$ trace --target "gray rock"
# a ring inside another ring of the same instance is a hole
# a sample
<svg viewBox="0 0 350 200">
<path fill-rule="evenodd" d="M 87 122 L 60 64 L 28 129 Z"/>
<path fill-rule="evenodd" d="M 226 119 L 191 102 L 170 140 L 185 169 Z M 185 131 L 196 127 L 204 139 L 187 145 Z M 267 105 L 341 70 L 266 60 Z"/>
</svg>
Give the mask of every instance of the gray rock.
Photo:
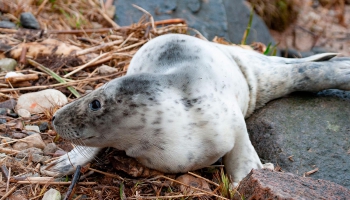
<svg viewBox="0 0 350 200">
<path fill-rule="evenodd" d="M 13 134 L 12 132 L 12 137 L 15 139 L 21 139 L 27 136 L 26 134 L 22 133 L 14 132 Z"/>
<path fill-rule="evenodd" d="M 43 151 L 44 153 L 44 155 L 52 155 L 56 152 L 58 148 L 55 143 L 50 143 L 48 144 L 47 144 Z"/>
<path fill-rule="evenodd" d="M 30 156 L 28 155 L 32 155 L 36 154 L 39 155 L 43 155 L 43 151 L 41 149 L 33 147 L 31 147 L 29 148 L 21 150 L 18 154 L 17 152 L 16 158 L 20 159 Z"/>
<path fill-rule="evenodd" d="M 350 189 L 350 161 L 349 157 L 350 143 L 349 131 L 350 129 L 349 117 L 350 109 L 350 99 L 345 99 L 337 97 L 326 97 L 318 96 L 308 93 L 297 96 L 291 96 L 270 102 L 264 107 L 253 114 L 247 121 L 247 127 L 252 142 L 261 158 L 265 162 L 271 162 L 281 167 L 283 171 L 290 172 L 301 176 L 305 173 L 317 168 L 318 171 L 310 175 L 312 178 L 329 180 L 346 187 Z"/>
<path fill-rule="evenodd" d="M 221 0 L 215 1 L 208 1 L 180 0 L 175 1 L 173 0 L 156 0 L 152 1 L 132 0 L 119 0 L 115 2 L 117 18 L 116 21 L 119 25 L 126 26 L 138 22 L 141 17 L 144 13 L 133 7 L 132 4 L 135 4 L 147 10 L 157 20 L 161 20 L 173 18 L 185 18 L 189 26 L 201 32 L 206 38 L 213 39 L 214 36 L 227 37 L 227 25 L 225 9 Z"/>
<path fill-rule="evenodd" d="M 10 99 L 3 102 L 0 102 L 0 108 L 3 108 L 14 109 L 17 103 L 15 99 Z"/>
<path fill-rule="evenodd" d="M 38 163 L 42 163 L 50 159 L 52 157 L 46 156 L 45 156 L 38 154 L 33 154 L 32 157 L 31 156 L 33 162 Z"/>
<path fill-rule="evenodd" d="M 15 60 L 11 58 L 4 58 L 0 60 L 0 71 L 3 72 L 7 72 L 14 71 L 17 64 L 16 60 Z"/>
<path fill-rule="evenodd" d="M 6 119 L 2 118 L 0 118 L 0 124 L 4 124 L 8 121 Z"/>
<path fill-rule="evenodd" d="M 0 21 L 0 28 L 2 28 L 15 29 L 16 28 L 16 24 L 13 23 L 9 21 Z"/>
<path fill-rule="evenodd" d="M 245 4 L 243 0 L 225 0 L 211 1 L 189 0 L 156 0 L 152 1 L 132 0 L 119 0 L 115 2 L 116 10 L 116 17 L 115 21 L 122 26 L 126 26 L 138 22 L 143 13 L 131 6 L 135 4 L 147 10 L 157 20 L 162 20 L 172 18 L 184 18 L 190 27 L 194 28 L 201 32 L 204 36 L 210 40 L 214 38 L 215 36 L 224 37 L 234 43 L 240 43 L 244 32 L 248 24 L 250 12 L 249 8 Z M 257 42 L 261 42 L 267 45 L 269 43 L 275 43 L 266 26 L 259 16 L 254 15 L 250 34 L 247 39 L 247 43 Z"/>
<path fill-rule="evenodd" d="M 8 109 L 6 108 L 0 108 L 0 115 L 7 115 L 8 111 Z"/>
<path fill-rule="evenodd" d="M 40 122 L 39 128 L 40 132 L 43 132 L 47 130 L 49 125 L 48 126 L 48 122 L 42 122 L 41 124 Z"/>
<path fill-rule="evenodd" d="M 40 29 L 40 25 L 37 20 L 32 13 L 28 12 L 25 12 L 20 15 L 20 22 L 22 26 L 22 27 L 30 29 Z"/>
</svg>

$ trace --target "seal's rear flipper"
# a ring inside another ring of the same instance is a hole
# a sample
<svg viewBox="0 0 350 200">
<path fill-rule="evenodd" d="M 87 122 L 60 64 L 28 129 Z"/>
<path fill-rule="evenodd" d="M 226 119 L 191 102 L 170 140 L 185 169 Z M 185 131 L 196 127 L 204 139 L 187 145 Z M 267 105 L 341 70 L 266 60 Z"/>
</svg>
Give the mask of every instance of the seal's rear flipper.
<svg viewBox="0 0 350 200">
<path fill-rule="evenodd" d="M 276 62 L 286 64 L 293 64 L 309 62 L 317 62 L 328 61 L 335 57 L 336 56 L 340 54 L 336 53 L 321 53 L 323 54 L 319 54 L 303 58 L 291 58 L 273 57 L 268 57 L 274 62 Z"/>
</svg>

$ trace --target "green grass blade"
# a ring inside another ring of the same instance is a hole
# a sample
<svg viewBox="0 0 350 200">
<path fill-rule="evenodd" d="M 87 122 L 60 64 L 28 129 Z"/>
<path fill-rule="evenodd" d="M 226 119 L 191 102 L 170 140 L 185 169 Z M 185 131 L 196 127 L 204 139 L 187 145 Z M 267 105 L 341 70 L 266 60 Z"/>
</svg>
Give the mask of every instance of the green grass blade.
<svg viewBox="0 0 350 200">
<path fill-rule="evenodd" d="M 254 9 L 253 7 L 252 10 L 251 10 L 248 24 L 243 36 L 241 43 L 243 45 L 247 44 L 246 43 L 247 38 L 249 35 L 250 31 L 253 18 L 253 11 L 254 13 L 253 9 Z"/>
<path fill-rule="evenodd" d="M 270 42 L 267 47 L 265 51 L 263 53 L 264 55 L 268 55 L 270 53 L 271 43 L 272 42 Z"/>
<path fill-rule="evenodd" d="M 34 60 L 28 59 L 29 64 L 50 75 L 59 82 L 61 83 L 65 83 L 67 82 L 63 79 L 57 74 L 51 70 L 47 68 L 39 63 L 35 62 Z M 74 96 L 78 98 L 79 96 L 80 98 L 80 94 L 71 86 L 68 86 L 67 88 Z"/>
</svg>

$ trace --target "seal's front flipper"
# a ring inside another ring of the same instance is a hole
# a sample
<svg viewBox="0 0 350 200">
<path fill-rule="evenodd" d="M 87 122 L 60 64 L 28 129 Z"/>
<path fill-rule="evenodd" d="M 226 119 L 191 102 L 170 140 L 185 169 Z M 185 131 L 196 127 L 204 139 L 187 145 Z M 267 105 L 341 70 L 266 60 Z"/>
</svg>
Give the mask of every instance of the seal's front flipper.
<svg viewBox="0 0 350 200">
<path fill-rule="evenodd" d="M 95 157 L 101 149 L 102 148 L 92 147 L 80 146 L 76 146 L 73 150 L 62 156 L 58 159 L 50 163 L 46 166 L 44 166 L 40 169 L 41 173 L 50 176 L 57 177 L 67 175 L 74 173 L 75 170 L 77 165 L 83 166 L 95 158 Z"/>
</svg>

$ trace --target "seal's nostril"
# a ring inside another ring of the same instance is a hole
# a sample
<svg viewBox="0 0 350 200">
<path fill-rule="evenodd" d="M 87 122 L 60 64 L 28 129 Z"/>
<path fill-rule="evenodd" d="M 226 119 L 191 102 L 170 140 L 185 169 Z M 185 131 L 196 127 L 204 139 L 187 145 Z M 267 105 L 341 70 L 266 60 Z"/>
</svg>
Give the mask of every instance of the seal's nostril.
<svg viewBox="0 0 350 200">
<path fill-rule="evenodd" d="M 55 118 L 55 116 L 52 117 L 52 122 L 54 122 Z"/>
</svg>

